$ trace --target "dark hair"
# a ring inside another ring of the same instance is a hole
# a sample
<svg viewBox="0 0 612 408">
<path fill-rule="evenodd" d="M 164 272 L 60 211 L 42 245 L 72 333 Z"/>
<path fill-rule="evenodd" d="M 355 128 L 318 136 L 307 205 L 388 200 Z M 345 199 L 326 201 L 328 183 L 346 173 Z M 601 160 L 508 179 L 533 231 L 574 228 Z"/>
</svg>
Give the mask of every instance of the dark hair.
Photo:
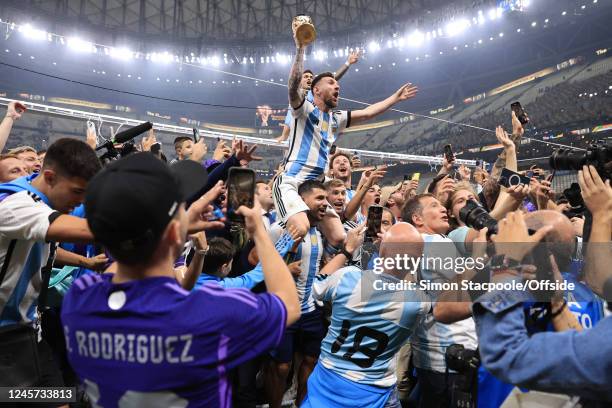
<svg viewBox="0 0 612 408">
<path fill-rule="evenodd" d="M 317 180 L 308 180 L 304 182 L 298 187 L 298 194 L 301 196 L 308 193 L 317 188 L 326 191 L 324 184 Z"/>
<path fill-rule="evenodd" d="M 341 156 L 343 156 L 347 158 L 352 168 L 351 156 L 347 153 L 339 151 L 332 156 L 329 161 L 329 167 L 332 168 L 334 163 L 335 159 Z"/>
<path fill-rule="evenodd" d="M 314 89 L 317 83 L 322 79 L 326 77 L 328 77 L 335 78 L 332 72 L 323 72 L 314 77 L 314 78 L 311 83 L 311 89 Z"/>
<path fill-rule="evenodd" d="M 231 261 L 235 254 L 235 250 L 232 244 L 226 239 L 219 237 L 213 237 L 208 241 L 209 247 L 208 251 L 206 254 L 202 272 L 211 275 L 216 275 L 220 270 L 223 265 Z"/>
<path fill-rule="evenodd" d="M 82 141 L 69 138 L 60 138 L 48 148 L 43 165 L 43 169 L 51 169 L 65 177 L 79 177 L 89 181 L 101 168 L 101 164 L 93 149 L 89 145 Z"/>
<path fill-rule="evenodd" d="M 262 179 L 259 179 L 255 181 L 255 185 L 260 184 L 267 184 L 265 185 L 269 184 L 268 182 Z"/>
<path fill-rule="evenodd" d="M 397 221 L 394 214 L 393 213 L 389 208 L 385 207 L 383 207 L 383 211 L 386 212 L 387 212 L 391 215 L 392 219 L 392 225 L 394 225 L 398 222 Z"/>
<path fill-rule="evenodd" d="M 174 145 L 175 150 L 182 148 L 182 144 L 186 141 L 191 140 L 191 138 L 189 137 L 184 136 L 180 136 L 175 138 L 173 143 Z"/>
<path fill-rule="evenodd" d="M 409 223 L 414 226 L 413 220 L 412 219 L 413 215 L 417 214 L 421 214 L 423 207 L 421 203 L 421 199 L 427 197 L 434 197 L 432 194 L 426 193 L 424 194 L 420 194 L 410 199 L 405 203 L 401 213 L 403 221 Z"/>
<path fill-rule="evenodd" d="M 309 73 L 314 76 L 313 70 L 312 72 L 310 69 L 306 69 L 302 72 L 302 76 L 307 73 Z"/>
<path fill-rule="evenodd" d="M 47 152 L 47 149 L 40 149 L 42 150 L 38 150 L 37 153 L 39 155 Z"/>
</svg>

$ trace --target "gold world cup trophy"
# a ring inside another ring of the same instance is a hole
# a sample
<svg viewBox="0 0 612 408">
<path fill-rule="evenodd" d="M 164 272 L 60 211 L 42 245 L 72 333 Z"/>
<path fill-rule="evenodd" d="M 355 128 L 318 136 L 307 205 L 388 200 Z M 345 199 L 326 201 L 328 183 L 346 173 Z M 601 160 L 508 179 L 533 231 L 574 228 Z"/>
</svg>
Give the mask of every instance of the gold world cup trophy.
<svg viewBox="0 0 612 408">
<path fill-rule="evenodd" d="M 305 15 L 298 15 L 293 18 L 292 27 L 293 35 L 297 43 L 301 46 L 306 46 L 315 41 L 316 37 L 316 31 L 311 18 Z"/>
</svg>

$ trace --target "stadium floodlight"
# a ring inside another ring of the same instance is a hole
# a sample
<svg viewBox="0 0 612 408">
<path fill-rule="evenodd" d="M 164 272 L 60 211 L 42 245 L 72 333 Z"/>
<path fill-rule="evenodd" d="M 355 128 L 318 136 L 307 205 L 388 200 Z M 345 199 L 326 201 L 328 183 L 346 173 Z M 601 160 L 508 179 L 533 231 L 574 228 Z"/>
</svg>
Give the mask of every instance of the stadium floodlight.
<svg viewBox="0 0 612 408">
<path fill-rule="evenodd" d="M 166 51 L 162 53 L 157 53 L 155 52 L 150 55 L 150 60 L 154 62 L 161 63 L 166 63 L 164 64 L 170 63 L 174 59 L 173 55 Z"/>
<path fill-rule="evenodd" d="M 565 11 L 564 10 L 561 14 L 563 15 L 561 16 L 564 16 L 568 13 Z"/>
<path fill-rule="evenodd" d="M 33 40 L 43 40 L 47 38 L 47 33 L 44 31 L 33 27 L 29 24 L 24 24 L 26 25 L 19 26 L 18 31 L 22 34 L 27 38 Z"/>
<path fill-rule="evenodd" d="M 368 45 L 368 51 L 371 52 L 377 52 L 379 49 L 380 51 L 380 45 L 379 43 L 375 41 L 371 41 Z"/>
<path fill-rule="evenodd" d="M 536 27 L 537 26 L 537 22 L 535 21 L 531 23 L 532 28 L 533 27 Z"/>
<path fill-rule="evenodd" d="M 478 13 L 478 23 L 480 24 L 484 24 L 486 20 L 482 11 L 483 10 L 479 10 Z"/>
<path fill-rule="evenodd" d="M 68 47 L 75 51 L 80 52 L 87 52 L 92 53 L 96 51 L 94 44 L 88 41 L 81 39 L 77 37 L 70 37 L 67 41 Z"/>
<path fill-rule="evenodd" d="M 221 60 L 220 62 L 220 57 L 215 55 L 215 56 L 210 57 L 210 62 L 213 66 L 217 67 L 220 66 Z"/>
<path fill-rule="evenodd" d="M 488 12 L 488 16 L 490 20 L 495 20 L 497 17 L 497 13 L 496 9 L 490 9 Z"/>
<path fill-rule="evenodd" d="M 421 32 L 418 30 L 413 31 L 408 37 L 408 45 L 417 47 L 419 46 L 423 43 L 425 39 L 425 35 Z"/>
<path fill-rule="evenodd" d="M 110 56 L 113 58 L 123 60 L 130 60 L 134 58 L 134 53 L 129 49 L 125 47 L 121 47 L 117 48 L 113 47 L 114 48 L 110 48 Z"/>
<path fill-rule="evenodd" d="M 460 20 L 451 21 L 446 27 L 446 34 L 450 37 L 452 37 L 461 33 L 471 26 L 469 20 L 465 19 L 458 19 Z"/>
</svg>

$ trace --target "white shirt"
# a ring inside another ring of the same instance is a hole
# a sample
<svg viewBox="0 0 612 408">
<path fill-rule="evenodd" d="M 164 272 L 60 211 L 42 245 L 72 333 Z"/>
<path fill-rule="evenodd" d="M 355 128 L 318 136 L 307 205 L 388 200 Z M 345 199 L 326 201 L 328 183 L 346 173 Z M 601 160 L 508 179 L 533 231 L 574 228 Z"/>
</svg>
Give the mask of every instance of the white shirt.
<svg viewBox="0 0 612 408">
<path fill-rule="evenodd" d="M 308 100 L 304 100 L 300 107 L 292 110 L 294 119 L 290 126 L 289 150 L 285 162 L 285 175 L 295 178 L 299 181 L 317 179 L 326 171 L 329 158 L 329 150 L 336 140 L 338 134 L 350 125 L 351 111 L 339 111 L 323 112 Z"/>
<path fill-rule="evenodd" d="M 11 195 L 0 202 L 0 274 L 4 270 L 4 277 L 0 284 L 0 326 L 17 323 L 30 322 L 34 320 L 37 301 L 42 282 L 41 269 L 46 263 L 49 255 L 50 245 L 44 241 L 50 224 L 50 216 L 58 213 L 45 204 L 39 196 L 27 191 L 22 191 Z"/>
<path fill-rule="evenodd" d="M 444 373 L 446 369 L 445 356 L 446 348 L 452 344 L 460 344 L 468 349 L 475 350 L 478 345 L 474 321 L 472 317 L 450 324 L 445 324 L 435 321 L 432 312 L 425 317 L 425 323 L 418 326 L 411 340 L 415 367 Z M 433 269 L 422 269 L 419 279 L 425 279 L 437 282 L 451 281 L 456 273 L 452 270 L 442 268 L 433 261 L 435 259 L 456 258 L 460 256 L 454 242 L 448 237 L 438 234 L 422 234 L 424 245 L 424 253 L 425 263 L 429 259 L 433 260 L 429 264 Z M 435 293 L 430 293 L 433 298 L 437 297 Z"/>
</svg>

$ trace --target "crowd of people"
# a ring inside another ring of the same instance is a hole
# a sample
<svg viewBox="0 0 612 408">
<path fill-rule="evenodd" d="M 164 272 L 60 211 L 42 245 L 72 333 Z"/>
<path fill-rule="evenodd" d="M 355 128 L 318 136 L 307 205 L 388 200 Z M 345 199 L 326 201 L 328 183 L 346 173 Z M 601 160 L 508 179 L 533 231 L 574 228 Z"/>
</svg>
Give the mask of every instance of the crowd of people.
<svg viewBox="0 0 612 408">
<path fill-rule="evenodd" d="M 340 87 L 333 72 L 315 73 L 304 69 L 304 46 L 296 41 L 296 53 L 288 81 L 290 113 L 283 136 L 290 142 L 281 166 L 271 180 L 232 181 L 232 176 L 258 159 L 255 146 L 221 140 L 210 154 L 203 139 L 176 138 L 174 158 L 167 158 L 156 148 L 154 129 L 141 138 L 136 148 L 102 164 L 96 154 L 96 133 L 89 130 L 85 141 L 63 137 L 41 152 L 25 145 L 6 149 L 13 123 L 28 112 L 18 101 L 9 104 L 0 132 L 0 387 L 76 387 L 75 405 L 99 407 L 283 407 L 499 407 L 506 401 L 534 401 L 551 406 L 604 407 L 612 403 L 612 318 L 605 317 L 612 284 L 612 193 L 608 163 L 589 162 L 578 172 L 579 193 L 552 191 L 552 173 L 538 168 L 518 169 L 516 148 L 525 130 L 513 112 L 511 134 L 497 126 L 496 138 L 504 148 L 491 170 L 455 165 L 453 157 L 446 155 L 440 172 L 425 186 L 417 173 L 394 185 L 385 185 L 386 166 L 362 168 L 358 185 L 351 184 L 360 160 L 341 150 L 330 152 L 342 130 L 375 117 L 397 104 L 417 96 L 417 87 L 408 82 L 386 99 L 356 111 L 338 110 Z M 546 276 L 557 285 L 571 283 L 573 289 L 552 291 L 544 300 L 540 291 L 519 290 L 517 285 Z M 461 269 L 416 261 L 435 257 L 480 259 L 482 263 Z M 529 181 L 507 185 L 500 175 L 506 170 L 521 173 Z M 491 290 L 464 289 L 463 282 L 475 282 Z M 244 200 L 235 203 L 237 189 L 247 192 Z M 412 271 L 400 265 L 398 258 L 417 266 Z"/>
</svg>

